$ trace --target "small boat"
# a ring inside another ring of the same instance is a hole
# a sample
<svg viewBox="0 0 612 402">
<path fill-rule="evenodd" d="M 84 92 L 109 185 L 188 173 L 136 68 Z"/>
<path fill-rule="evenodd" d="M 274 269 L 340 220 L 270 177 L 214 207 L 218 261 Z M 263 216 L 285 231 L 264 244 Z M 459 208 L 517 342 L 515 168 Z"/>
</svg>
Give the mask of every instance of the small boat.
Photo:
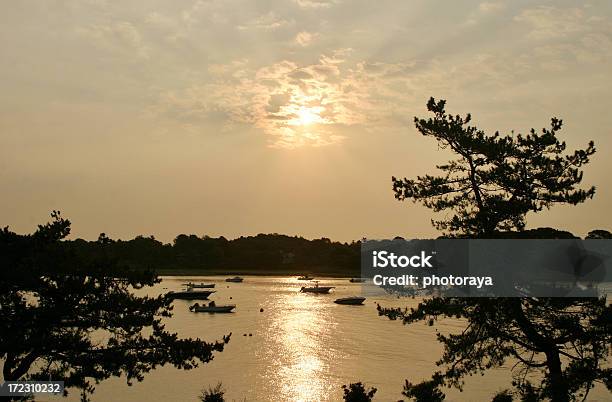
<svg viewBox="0 0 612 402">
<path fill-rule="evenodd" d="M 308 281 L 316 279 L 313 277 L 311 277 L 307 275 L 304 275 L 299 277 L 296 279 L 301 280 L 306 280 Z"/>
<path fill-rule="evenodd" d="M 354 283 L 362 283 L 366 282 L 366 279 L 364 278 L 351 278 L 349 281 L 349 282 Z"/>
<path fill-rule="evenodd" d="M 319 282 L 315 280 L 315 285 L 313 286 L 307 287 L 305 286 L 300 289 L 300 292 L 314 293 L 325 294 L 329 293 L 329 291 L 335 287 L 331 286 L 319 286 Z"/>
<path fill-rule="evenodd" d="M 202 283 L 198 284 L 189 282 L 189 283 L 182 284 L 188 288 L 214 288 L 215 286 L 215 284 L 206 284 Z"/>
<path fill-rule="evenodd" d="M 235 310 L 236 305 L 221 305 L 217 306 L 212 302 L 207 305 L 200 306 L 198 302 L 188 308 L 189 310 L 195 312 L 221 313 L 231 313 L 234 308 Z"/>
<path fill-rule="evenodd" d="M 166 298 L 167 297 L 172 300 L 178 299 L 189 300 L 206 300 L 211 294 L 216 291 L 202 290 L 198 290 L 188 289 L 184 291 L 171 291 L 166 294 Z"/>
<path fill-rule="evenodd" d="M 362 305 L 366 298 L 364 297 L 354 296 L 352 297 L 339 298 L 334 301 L 334 302 L 338 304 L 347 305 Z"/>
<path fill-rule="evenodd" d="M 228 282 L 232 282 L 239 283 L 243 282 L 244 279 L 242 277 L 236 276 L 237 277 L 228 278 L 224 281 Z"/>
</svg>

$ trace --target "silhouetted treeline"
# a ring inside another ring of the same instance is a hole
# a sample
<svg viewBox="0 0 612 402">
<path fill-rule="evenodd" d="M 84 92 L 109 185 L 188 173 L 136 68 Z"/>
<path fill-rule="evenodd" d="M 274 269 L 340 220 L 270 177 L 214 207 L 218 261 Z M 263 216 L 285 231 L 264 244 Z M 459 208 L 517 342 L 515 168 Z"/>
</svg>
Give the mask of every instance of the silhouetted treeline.
<svg viewBox="0 0 612 402">
<path fill-rule="evenodd" d="M 105 258 L 113 258 L 120 264 L 143 270 L 150 269 L 158 271 L 162 274 L 188 274 L 190 270 L 205 274 L 245 273 L 258 274 L 314 274 L 356 276 L 360 276 L 360 241 L 348 243 L 334 242 L 327 238 L 309 240 L 302 237 L 277 234 L 261 234 L 228 240 L 224 237 L 215 238 L 207 236 L 186 235 L 182 234 L 176 237 L 172 243 L 163 243 L 153 237 L 138 236 L 130 240 L 114 240 L 101 233 L 97 241 L 88 241 L 81 239 L 68 241 L 75 251 L 87 262 L 103 251 Z M 521 232 L 519 237 L 544 238 L 576 238 L 573 234 L 548 228 L 540 228 Z M 597 230 L 589 233 L 588 238 L 609 238 L 610 232 Z M 514 232 L 491 233 L 490 237 L 495 238 L 497 234 L 504 238 L 513 238 Z"/>
<path fill-rule="evenodd" d="M 192 270 L 197 270 L 203 273 L 228 273 L 232 272 L 257 273 L 300 273 L 333 274 L 358 276 L 360 269 L 360 242 L 344 243 L 334 242 L 327 238 L 309 240 L 301 237 L 276 234 L 260 234 L 256 236 L 241 237 L 231 240 L 221 237 L 216 238 L 182 234 L 176 237 L 172 244 L 165 244 L 152 237 L 139 236 L 131 240 L 112 240 L 102 233 L 97 241 L 88 241 L 81 239 L 71 241 L 74 251 L 86 258 L 102 252 L 121 263 L 137 269 L 152 269 L 168 274 Z"/>
</svg>

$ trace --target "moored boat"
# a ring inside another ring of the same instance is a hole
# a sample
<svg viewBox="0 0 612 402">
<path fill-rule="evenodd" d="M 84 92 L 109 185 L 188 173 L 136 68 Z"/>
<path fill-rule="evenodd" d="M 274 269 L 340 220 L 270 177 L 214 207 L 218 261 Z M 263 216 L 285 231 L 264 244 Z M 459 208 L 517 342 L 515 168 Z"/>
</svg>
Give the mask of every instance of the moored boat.
<svg viewBox="0 0 612 402">
<path fill-rule="evenodd" d="M 171 291 L 166 294 L 166 298 L 167 297 L 172 300 L 178 299 L 189 300 L 206 300 L 211 294 L 216 291 L 202 290 L 197 290 L 189 289 L 184 291 Z"/>
<path fill-rule="evenodd" d="M 188 288 L 214 288 L 215 286 L 215 284 L 206 284 L 202 283 L 198 284 L 189 282 L 189 283 L 182 284 Z"/>
<path fill-rule="evenodd" d="M 319 282 L 315 280 L 315 285 L 313 286 L 305 286 L 300 289 L 300 292 L 314 293 L 325 294 L 331 292 L 329 291 L 335 287 L 331 286 L 319 286 Z"/>
<path fill-rule="evenodd" d="M 242 277 L 236 276 L 237 277 L 228 278 L 224 281 L 229 282 L 233 282 L 238 283 L 243 282 L 244 279 Z"/>
<path fill-rule="evenodd" d="M 236 305 L 215 305 L 213 301 L 207 305 L 199 305 L 199 303 L 195 303 L 195 304 L 189 307 L 189 310 L 195 312 L 221 313 L 231 313 L 234 308 L 235 310 Z"/>
<path fill-rule="evenodd" d="M 364 297 L 357 296 L 353 296 L 351 297 L 339 298 L 334 301 L 334 302 L 338 304 L 349 305 L 362 305 L 366 298 Z"/>
<path fill-rule="evenodd" d="M 308 275 L 304 275 L 297 278 L 299 280 L 314 280 L 315 278 Z"/>
</svg>

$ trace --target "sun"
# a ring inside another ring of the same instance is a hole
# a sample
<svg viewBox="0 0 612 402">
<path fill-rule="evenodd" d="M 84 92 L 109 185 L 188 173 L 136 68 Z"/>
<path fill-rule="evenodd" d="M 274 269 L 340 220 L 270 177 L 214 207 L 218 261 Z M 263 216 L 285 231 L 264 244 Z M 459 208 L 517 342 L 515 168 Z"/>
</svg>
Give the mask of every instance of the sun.
<svg viewBox="0 0 612 402">
<path fill-rule="evenodd" d="M 317 111 L 312 108 L 305 107 L 301 107 L 296 111 L 297 117 L 297 123 L 300 125 L 309 125 L 320 121 L 321 119 Z"/>
</svg>

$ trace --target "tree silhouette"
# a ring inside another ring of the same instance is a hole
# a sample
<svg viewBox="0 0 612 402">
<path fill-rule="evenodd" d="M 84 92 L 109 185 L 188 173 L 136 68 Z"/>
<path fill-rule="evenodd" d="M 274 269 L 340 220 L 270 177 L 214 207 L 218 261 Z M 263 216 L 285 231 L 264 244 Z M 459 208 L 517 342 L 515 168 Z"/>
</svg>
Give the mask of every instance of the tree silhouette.
<svg viewBox="0 0 612 402">
<path fill-rule="evenodd" d="M 428 119 L 415 118 L 416 128 L 425 136 L 434 137 L 439 147 L 451 150 L 458 158 L 436 167 L 444 173 L 440 176 L 425 175 L 412 179 L 392 178 L 395 197 L 399 200 L 409 199 L 420 202 L 437 212 L 451 210 L 454 214 L 448 219 L 432 222 L 437 229 L 451 233 L 478 235 L 491 233 L 497 230 L 523 230 L 525 225 L 525 216 L 529 211 L 537 212 L 556 203 L 569 203 L 575 205 L 594 196 L 595 188 L 581 189 L 578 186 L 582 180 L 581 166 L 589 162 L 589 157 L 595 153 L 594 142 L 590 142 L 586 149 L 564 154 L 567 145 L 556 138 L 563 121 L 553 117 L 550 129 L 543 129 L 540 135 L 533 128 L 528 135 L 501 135 L 497 132 L 490 136 L 470 124 L 471 114 L 464 117 L 447 114 L 444 100 L 429 99 L 427 107 L 435 116 Z"/>
<path fill-rule="evenodd" d="M 343 400 L 346 402 L 370 402 L 373 398 L 377 391 L 377 389 L 373 387 L 366 391 L 365 385 L 359 382 L 342 386 L 343 392 Z"/>
<path fill-rule="evenodd" d="M 135 295 L 133 290 L 158 283 L 159 279 L 152 272 L 134 271 L 113 263 L 105 253 L 110 239 L 101 235 L 97 255 L 81 259 L 64 240 L 70 232 L 70 222 L 54 211 L 52 222 L 42 225 L 32 235 L 18 235 L 6 227 L 0 231 L 0 356 L 3 362 L 3 376 L 5 381 L 51 379 L 65 382 L 65 387 L 80 389 L 83 401 L 95 390 L 93 384 L 113 376 L 125 375 L 129 385 L 135 379 L 140 382 L 146 373 L 160 365 L 171 364 L 178 368 L 189 369 L 196 367 L 199 362 L 210 362 L 214 352 L 221 352 L 230 335 L 219 342 L 208 343 L 198 339 L 183 339 L 165 329 L 162 319 L 172 316 L 170 302 L 164 297 L 143 297 Z"/>
<path fill-rule="evenodd" d="M 444 353 L 437 363 L 443 368 L 434 373 L 431 379 L 416 385 L 406 382 L 405 395 L 414 397 L 423 391 L 431 392 L 442 385 L 462 389 L 465 377 L 501 366 L 509 359 L 516 361 L 513 384 L 523 400 L 540 400 L 546 398 L 556 402 L 584 399 L 597 381 L 612 389 L 612 369 L 605 367 L 612 339 L 612 308 L 604 299 L 536 298 L 430 298 L 411 309 L 378 307 L 379 314 L 408 324 L 420 321 L 432 323 L 441 318 L 463 318 L 467 323 L 462 333 L 447 335 L 437 334 L 437 339 L 444 345 Z M 470 116 L 463 118 L 446 114 L 444 101 L 435 101 L 432 97 L 426 106 L 436 116 L 428 120 L 415 118 L 416 126 L 424 135 L 433 136 L 442 147 L 446 147 L 458 155 L 458 159 L 437 167 L 446 173 L 441 177 L 425 176 L 413 180 L 393 178 L 395 195 L 399 200 L 410 199 L 421 202 L 435 211 L 451 210 L 454 214 L 449 220 L 434 223 L 439 229 L 447 230 L 451 235 L 504 238 L 573 238 L 570 233 L 546 229 L 523 231 L 526 212 L 536 212 L 559 202 L 577 204 L 593 196 L 595 187 L 584 190 L 577 188 L 582 178 L 581 167 L 595 151 L 592 141 L 586 149 L 562 156 L 566 146 L 555 137 L 562 121 L 553 118 L 552 128 L 539 135 L 533 130 L 529 136 L 488 136 L 476 128 L 468 126 Z M 533 371 L 540 373 L 541 382 L 535 385 L 529 380 Z M 599 230 L 591 236 L 604 238 L 608 232 Z M 517 228 L 520 232 L 498 232 Z"/>
<path fill-rule="evenodd" d="M 276 234 L 261 234 L 229 240 L 222 237 L 216 238 L 202 236 L 179 234 L 171 244 L 165 244 L 150 236 L 138 236 L 130 240 L 114 240 L 102 233 L 98 241 L 74 240 L 68 242 L 77 254 L 85 258 L 98 253 L 101 244 L 105 245 L 107 254 L 122 264 L 138 269 L 153 269 L 165 272 L 180 270 L 196 270 L 200 273 L 218 273 L 222 271 L 240 274 L 251 272 L 262 272 L 284 274 L 303 274 L 307 272 L 314 274 L 342 274 L 348 276 L 358 276 L 360 267 L 360 242 L 349 243 L 333 242 L 326 238 L 310 240 L 301 237 Z"/>
<path fill-rule="evenodd" d="M 225 390 L 221 382 L 219 382 L 215 387 L 209 386 L 207 390 L 203 390 L 199 398 L 201 402 L 224 402 L 225 400 L 224 396 Z"/>
<path fill-rule="evenodd" d="M 415 309 L 389 308 L 378 307 L 379 313 L 393 319 L 401 319 L 404 324 L 447 318 L 461 318 L 467 320 L 467 326 L 462 333 L 447 335 L 437 334 L 437 338 L 444 346 L 444 352 L 437 364 L 446 368 L 436 372 L 423 388 L 431 390 L 432 386 L 448 385 L 461 389 L 466 376 L 484 372 L 489 369 L 502 366 L 508 359 L 516 359 L 517 366 L 513 374 L 513 384 L 520 394 L 537 392 L 538 399 L 548 398 L 555 402 L 582 399 L 597 382 L 603 383 L 612 390 L 612 370 L 605 367 L 612 340 L 612 307 L 606 304 L 605 299 L 542 298 L 538 299 L 500 298 L 496 299 L 458 298 L 434 298 L 423 301 Z M 541 384 L 532 384 L 529 379 L 533 371 L 541 372 L 542 378 Z"/>
<path fill-rule="evenodd" d="M 589 239 L 612 239 L 612 233 L 606 230 L 592 230 L 587 234 L 586 238 Z"/>
<path fill-rule="evenodd" d="M 406 380 L 404 387 L 403 395 L 408 397 L 412 400 L 416 402 L 441 402 L 445 400 L 445 396 L 438 388 L 439 384 L 435 381 L 424 381 L 420 383 L 416 384 L 412 384 L 410 381 Z"/>
</svg>

